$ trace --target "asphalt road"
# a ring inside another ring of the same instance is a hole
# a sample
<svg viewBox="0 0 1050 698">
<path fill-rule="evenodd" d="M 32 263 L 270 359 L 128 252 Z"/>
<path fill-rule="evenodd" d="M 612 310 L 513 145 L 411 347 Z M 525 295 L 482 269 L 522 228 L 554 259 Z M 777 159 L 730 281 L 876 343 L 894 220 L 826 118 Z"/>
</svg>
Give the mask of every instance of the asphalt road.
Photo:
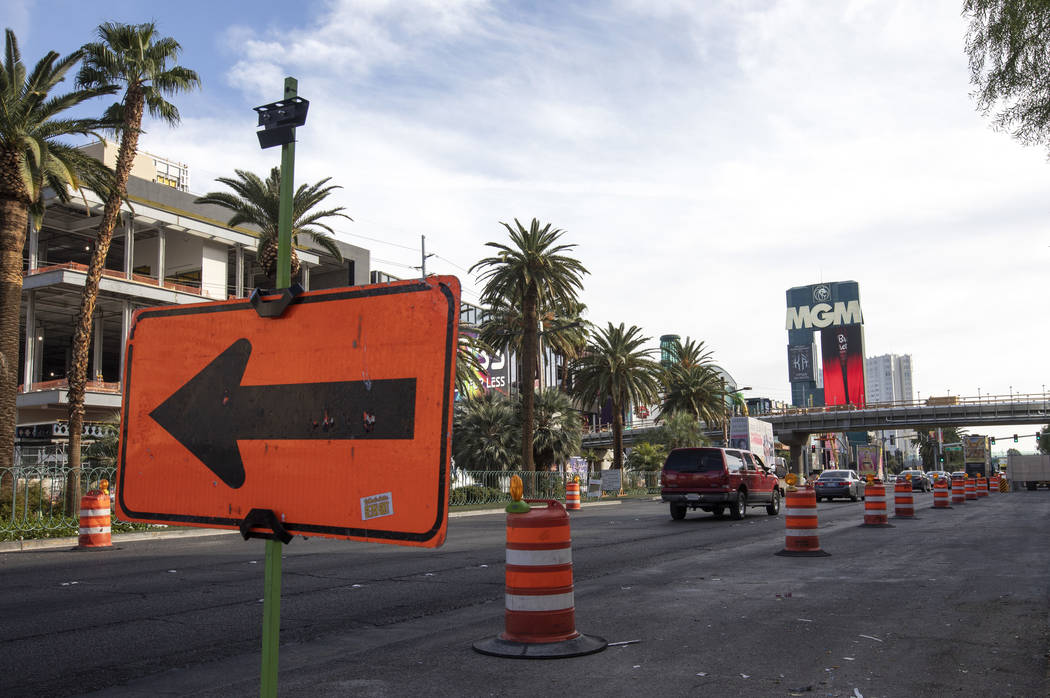
<svg viewBox="0 0 1050 698">
<path fill-rule="evenodd" d="M 932 495 L 916 493 L 918 520 L 892 520 L 894 528 L 862 529 L 863 503 L 820 503 L 820 543 L 830 558 L 787 558 L 773 555 L 784 547 L 784 519 L 753 508 L 745 521 L 717 520 L 700 512 L 674 523 L 660 502 L 630 501 L 587 508 L 572 515 L 577 629 L 613 642 L 637 641 L 585 657 L 542 661 L 495 658 L 473 652 L 472 643 L 503 631 L 504 522 L 501 513 L 451 519 L 446 546 L 432 550 L 299 538 L 285 548 L 279 690 L 287 696 L 479 696 L 691 694 L 757 696 L 1047 696 L 1050 492 L 1003 493 L 947 511 L 932 510 Z M 0 554 L 0 696 L 153 695 L 241 696 L 258 694 L 264 553 L 262 542 L 220 537 L 117 543 L 121 549 L 100 554 L 56 550 Z"/>
</svg>

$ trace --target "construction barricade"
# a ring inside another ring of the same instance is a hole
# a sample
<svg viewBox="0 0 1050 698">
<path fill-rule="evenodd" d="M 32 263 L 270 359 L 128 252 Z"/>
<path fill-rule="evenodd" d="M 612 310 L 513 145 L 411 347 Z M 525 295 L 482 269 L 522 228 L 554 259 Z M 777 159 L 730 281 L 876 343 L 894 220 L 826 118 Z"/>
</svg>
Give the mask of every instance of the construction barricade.
<svg viewBox="0 0 1050 698">
<path fill-rule="evenodd" d="M 976 493 L 978 498 L 984 498 L 989 496 L 988 491 L 988 480 L 984 477 L 979 477 L 976 481 Z"/>
<path fill-rule="evenodd" d="M 568 513 L 559 502 L 552 500 L 528 500 L 545 503 L 545 507 L 532 508 L 522 501 L 520 477 L 515 476 L 511 488 L 514 501 L 507 509 L 506 523 L 505 612 L 505 631 L 498 636 L 473 643 L 474 649 L 483 654 L 503 657 L 541 659 L 575 657 L 604 650 L 608 642 L 603 638 L 584 635 L 576 630 L 575 621 L 571 538 Z"/>
<path fill-rule="evenodd" d="M 1000 491 L 1000 478 L 998 474 L 991 476 L 989 483 L 989 493 L 996 493 Z"/>
<path fill-rule="evenodd" d="M 952 483 L 952 494 L 951 501 L 952 505 L 961 505 L 965 503 L 965 483 L 964 479 L 958 478 L 953 478 Z"/>
<path fill-rule="evenodd" d="M 896 482 L 894 488 L 894 518 L 915 518 L 914 497 L 912 484 L 910 480 L 905 482 Z"/>
<path fill-rule="evenodd" d="M 107 490 L 108 484 L 104 479 L 100 484 L 100 490 L 90 490 L 81 498 L 79 514 L 79 533 L 77 550 L 99 550 L 112 549 L 111 534 L 111 502 Z"/>
<path fill-rule="evenodd" d="M 965 500 L 977 500 L 976 481 L 974 477 L 967 477 L 965 483 Z"/>
<path fill-rule="evenodd" d="M 789 488 L 786 494 L 784 513 L 786 529 L 785 548 L 776 554 L 780 556 L 795 556 L 816 557 L 829 556 L 830 554 L 820 549 L 817 531 L 818 525 L 817 504 L 815 492 L 812 488 L 807 487 L 802 489 Z"/>
<path fill-rule="evenodd" d="M 867 527 L 893 527 L 888 522 L 885 485 L 881 483 L 874 483 L 868 485 L 865 490 L 865 498 L 864 521 L 860 526 Z"/>
<path fill-rule="evenodd" d="M 933 509 L 951 509 L 950 503 L 948 483 L 942 478 L 938 478 L 934 486 L 934 498 Z"/>
<path fill-rule="evenodd" d="M 566 483 L 566 501 L 565 508 L 570 511 L 581 510 L 580 486 L 578 478 Z"/>
</svg>

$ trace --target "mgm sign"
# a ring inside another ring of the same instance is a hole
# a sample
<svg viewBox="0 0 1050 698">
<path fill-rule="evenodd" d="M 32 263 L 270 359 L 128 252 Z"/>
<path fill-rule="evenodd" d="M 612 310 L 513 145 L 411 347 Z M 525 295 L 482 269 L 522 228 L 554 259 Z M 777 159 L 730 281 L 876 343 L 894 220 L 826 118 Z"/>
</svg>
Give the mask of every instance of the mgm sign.
<svg viewBox="0 0 1050 698">
<path fill-rule="evenodd" d="M 863 407 L 865 399 L 863 318 L 857 281 L 843 281 L 790 288 L 787 292 L 788 368 L 792 391 L 792 403 L 797 406 L 850 404 Z M 816 335 L 820 332 L 820 364 L 823 376 L 823 391 L 818 388 L 818 352 Z"/>
</svg>

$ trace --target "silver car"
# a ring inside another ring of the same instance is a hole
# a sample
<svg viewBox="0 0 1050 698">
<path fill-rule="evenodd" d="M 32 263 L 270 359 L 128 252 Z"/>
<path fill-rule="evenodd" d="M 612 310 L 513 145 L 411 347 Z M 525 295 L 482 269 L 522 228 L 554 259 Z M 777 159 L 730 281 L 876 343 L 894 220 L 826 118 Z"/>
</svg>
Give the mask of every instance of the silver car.
<svg viewBox="0 0 1050 698">
<path fill-rule="evenodd" d="M 830 500 L 836 497 L 849 498 L 852 502 L 864 498 L 865 482 L 859 478 L 855 470 L 825 470 L 814 483 L 814 488 L 817 501 L 824 499 Z"/>
</svg>

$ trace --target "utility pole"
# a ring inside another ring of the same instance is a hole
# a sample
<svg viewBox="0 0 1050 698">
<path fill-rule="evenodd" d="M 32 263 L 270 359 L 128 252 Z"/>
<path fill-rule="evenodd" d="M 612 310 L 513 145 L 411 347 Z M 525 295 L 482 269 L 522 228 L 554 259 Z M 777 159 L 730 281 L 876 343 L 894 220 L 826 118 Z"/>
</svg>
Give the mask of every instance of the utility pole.
<svg viewBox="0 0 1050 698">
<path fill-rule="evenodd" d="M 425 250 L 425 235 L 421 235 L 421 266 L 417 268 L 421 270 L 421 276 L 424 280 L 426 277 L 426 261 L 428 257 L 435 256 L 434 254 L 427 254 Z"/>
</svg>

